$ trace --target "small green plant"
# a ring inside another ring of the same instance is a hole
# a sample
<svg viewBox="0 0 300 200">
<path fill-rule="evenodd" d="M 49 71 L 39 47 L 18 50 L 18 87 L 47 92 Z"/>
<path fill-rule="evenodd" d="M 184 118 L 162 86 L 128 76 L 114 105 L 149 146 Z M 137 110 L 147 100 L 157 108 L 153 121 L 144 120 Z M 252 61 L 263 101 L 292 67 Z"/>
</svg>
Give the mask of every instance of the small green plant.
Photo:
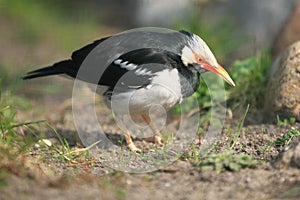
<svg viewBox="0 0 300 200">
<path fill-rule="evenodd" d="M 270 143 L 266 148 L 262 150 L 263 154 L 267 152 L 273 147 L 283 147 L 290 144 L 291 141 L 297 138 L 300 138 L 300 134 L 299 130 L 293 129 L 293 128 L 288 131 L 288 132 L 284 134 L 280 137 L 272 141 L 270 141 Z"/>
<path fill-rule="evenodd" d="M 13 104 L 15 103 L 10 101 L 15 98 L 13 98 L 10 93 L 6 94 L 2 94 L 1 89 L 1 83 L 0 85 L 0 146 L 3 147 L 7 145 L 12 145 L 18 149 L 18 150 L 22 151 L 28 147 L 32 142 L 29 137 L 29 136 L 23 134 L 23 135 L 19 133 L 24 128 L 29 128 L 33 125 L 36 125 L 40 123 L 44 122 L 44 120 L 42 120 L 31 122 L 22 122 L 20 123 L 16 122 L 16 113 L 17 113 L 14 107 L 9 104 Z M 18 152 L 15 153 L 18 154 Z"/>
<path fill-rule="evenodd" d="M 49 145 L 45 140 L 41 140 L 44 144 L 44 145 L 49 147 L 52 151 L 54 154 L 53 156 L 60 160 L 73 164 L 90 164 L 94 161 L 93 160 L 89 152 L 90 149 L 102 141 L 98 141 L 85 148 L 74 149 L 70 147 L 70 146 L 67 140 L 60 135 L 51 125 L 47 124 L 52 130 L 55 133 L 58 140 L 60 144 L 58 145 L 54 144 Z"/>
<path fill-rule="evenodd" d="M 282 136 L 276 139 L 273 144 L 278 147 L 282 147 L 289 144 L 293 139 L 298 138 L 300 137 L 300 132 L 298 130 L 292 129 L 290 130 Z"/>
<path fill-rule="evenodd" d="M 227 86 L 230 93 L 228 103 L 232 108 L 238 108 L 243 109 L 248 103 L 254 108 L 262 108 L 264 101 L 264 96 L 266 88 L 266 80 L 265 75 L 271 64 L 271 56 L 269 52 L 270 51 L 266 51 L 257 56 L 246 59 L 242 61 L 238 61 L 234 62 L 233 66 L 234 67 L 230 69 L 229 73 L 235 82 L 237 87 L 233 88 Z"/>
<path fill-rule="evenodd" d="M 226 170 L 235 172 L 238 171 L 243 168 L 254 168 L 258 163 L 258 161 L 256 160 L 251 156 L 247 154 L 243 153 L 235 154 L 234 150 L 229 150 L 219 153 L 214 153 L 208 154 L 208 155 L 204 160 L 200 162 L 199 167 L 203 170 L 213 169 L 218 173 L 220 173 Z"/>
<path fill-rule="evenodd" d="M 197 147 L 193 142 L 190 147 L 189 151 L 187 151 L 183 154 L 181 155 L 181 159 L 185 160 L 189 160 L 196 163 L 200 162 L 201 158 L 199 150 Z"/>
<path fill-rule="evenodd" d="M 277 126 L 281 126 L 280 127 L 289 125 L 290 124 L 294 124 L 296 122 L 296 118 L 295 117 L 287 118 L 286 118 L 282 120 L 280 118 L 278 114 L 276 120 L 277 118 Z"/>
<path fill-rule="evenodd" d="M 240 169 L 250 167 L 250 168 L 255 167 L 258 163 L 258 161 L 256 160 L 251 156 L 247 154 L 243 153 L 238 153 L 237 155 L 233 149 L 242 131 L 243 126 L 250 107 L 248 104 L 245 112 L 242 118 L 238 124 L 237 125 L 233 132 L 232 132 L 230 128 L 228 128 L 228 133 L 230 138 L 227 149 L 228 148 L 230 150 L 226 150 L 220 153 L 214 153 L 207 154 L 199 164 L 200 168 L 203 170 L 210 169 L 214 169 L 218 173 L 219 173 L 226 170 L 233 171 L 239 171 Z M 200 156 L 195 154 L 196 155 L 191 158 L 195 159 L 195 156 L 200 159 Z M 216 148 L 215 151 L 217 151 Z"/>
<path fill-rule="evenodd" d="M 243 117 L 236 127 L 235 126 L 234 133 L 233 131 L 232 133 L 230 128 L 228 128 L 228 134 L 231 139 L 230 140 L 229 145 L 231 149 L 234 147 L 237 141 L 240 136 L 245 120 L 249 110 L 250 105 L 248 104 L 245 112 Z"/>
<path fill-rule="evenodd" d="M 31 122 L 24 122 L 18 123 L 16 119 L 16 111 L 13 105 L 11 94 L 2 94 L 0 86 L 0 186 L 5 187 L 6 183 L 4 179 L 6 174 L 11 173 L 21 176 L 25 176 L 29 173 L 28 169 L 24 167 L 25 158 L 25 154 L 29 151 L 31 146 L 37 139 L 31 136 L 34 136 L 26 133 L 43 121 Z"/>
</svg>

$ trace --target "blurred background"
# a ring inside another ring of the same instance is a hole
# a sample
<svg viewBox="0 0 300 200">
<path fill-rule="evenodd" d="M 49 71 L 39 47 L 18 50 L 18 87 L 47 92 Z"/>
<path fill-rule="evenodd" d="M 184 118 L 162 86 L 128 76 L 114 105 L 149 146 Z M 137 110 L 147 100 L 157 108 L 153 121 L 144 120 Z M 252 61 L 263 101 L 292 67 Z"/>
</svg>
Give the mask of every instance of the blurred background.
<svg viewBox="0 0 300 200">
<path fill-rule="evenodd" d="M 218 59 L 228 70 L 233 69 L 237 60 L 243 60 L 250 57 L 256 56 L 263 51 L 271 52 L 270 56 L 275 56 L 287 46 L 298 39 L 300 34 L 300 24 L 296 22 L 300 12 L 300 4 L 298 0 L 173 0 L 65 0 L 46 0 L 42 1 L 36 0 L 0 0 L 0 48 L 0 76 L 2 88 L 7 91 L 11 91 L 23 97 L 30 96 L 30 102 L 41 98 L 46 105 L 55 104 L 63 99 L 71 96 L 72 82 L 61 78 L 47 78 L 31 82 L 24 83 L 20 78 L 29 70 L 49 65 L 61 59 L 68 58 L 73 51 L 99 38 L 126 30 L 143 26 L 162 27 L 179 30 L 184 29 L 198 34 L 207 42 Z M 22 99 L 22 105 L 26 110 L 26 100 Z M 236 80 L 239 76 L 239 72 L 232 75 Z"/>
</svg>

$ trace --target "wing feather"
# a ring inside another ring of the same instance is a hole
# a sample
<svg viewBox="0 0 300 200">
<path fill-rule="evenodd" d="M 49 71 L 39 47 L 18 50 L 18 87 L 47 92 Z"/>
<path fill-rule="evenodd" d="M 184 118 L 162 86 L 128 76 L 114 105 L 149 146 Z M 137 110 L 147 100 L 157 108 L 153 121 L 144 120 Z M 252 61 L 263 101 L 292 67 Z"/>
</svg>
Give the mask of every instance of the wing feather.
<svg viewBox="0 0 300 200">
<path fill-rule="evenodd" d="M 135 89 L 139 88 L 144 87 L 151 83 L 152 78 L 157 75 L 156 73 L 164 70 L 176 68 L 180 65 L 183 65 L 181 61 L 180 56 L 171 52 L 165 50 L 150 48 L 143 48 L 134 50 L 121 55 L 115 61 L 110 64 L 104 72 L 98 84 L 101 85 L 106 85 L 116 92 L 125 92 L 133 88 Z"/>
</svg>

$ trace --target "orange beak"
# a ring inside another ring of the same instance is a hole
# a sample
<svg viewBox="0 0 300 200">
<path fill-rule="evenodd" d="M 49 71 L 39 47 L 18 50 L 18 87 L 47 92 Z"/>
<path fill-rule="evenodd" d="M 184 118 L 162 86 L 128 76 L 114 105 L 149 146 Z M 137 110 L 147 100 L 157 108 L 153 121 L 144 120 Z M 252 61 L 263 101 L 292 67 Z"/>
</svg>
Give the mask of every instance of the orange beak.
<svg viewBox="0 0 300 200">
<path fill-rule="evenodd" d="M 224 80 L 232 86 L 235 87 L 235 83 L 234 82 L 231 78 L 227 72 L 222 66 L 218 64 L 218 66 L 217 67 L 213 66 L 212 66 L 209 64 L 205 62 L 201 63 L 201 64 L 203 68 L 216 74 L 223 78 Z"/>
</svg>

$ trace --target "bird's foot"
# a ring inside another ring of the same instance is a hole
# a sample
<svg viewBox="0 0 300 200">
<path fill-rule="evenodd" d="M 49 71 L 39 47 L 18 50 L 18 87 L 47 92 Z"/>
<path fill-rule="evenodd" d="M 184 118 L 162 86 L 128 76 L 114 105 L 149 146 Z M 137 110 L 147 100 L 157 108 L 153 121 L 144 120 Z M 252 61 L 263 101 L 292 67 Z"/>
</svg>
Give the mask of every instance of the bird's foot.
<svg viewBox="0 0 300 200">
<path fill-rule="evenodd" d="M 155 145 L 160 146 L 164 146 L 164 143 L 160 135 L 154 135 L 153 138 L 154 136 L 154 141 Z"/>
<path fill-rule="evenodd" d="M 133 142 L 127 145 L 130 151 L 134 152 L 135 153 L 140 153 L 143 151 L 141 149 L 137 148 Z"/>
<path fill-rule="evenodd" d="M 151 137 L 145 139 L 145 141 L 149 142 L 153 142 L 155 145 L 160 146 L 164 146 L 164 144 L 163 139 L 162 139 L 160 134 L 156 134 Z"/>
<path fill-rule="evenodd" d="M 127 146 L 128 147 L 130 151 L 137 153 L 141 153 L 142 151 L 141 149 L 137 148 L 133 142 L 129 133 L 128 132 L 124 135 L 126 140 Z"/>
</svg>

